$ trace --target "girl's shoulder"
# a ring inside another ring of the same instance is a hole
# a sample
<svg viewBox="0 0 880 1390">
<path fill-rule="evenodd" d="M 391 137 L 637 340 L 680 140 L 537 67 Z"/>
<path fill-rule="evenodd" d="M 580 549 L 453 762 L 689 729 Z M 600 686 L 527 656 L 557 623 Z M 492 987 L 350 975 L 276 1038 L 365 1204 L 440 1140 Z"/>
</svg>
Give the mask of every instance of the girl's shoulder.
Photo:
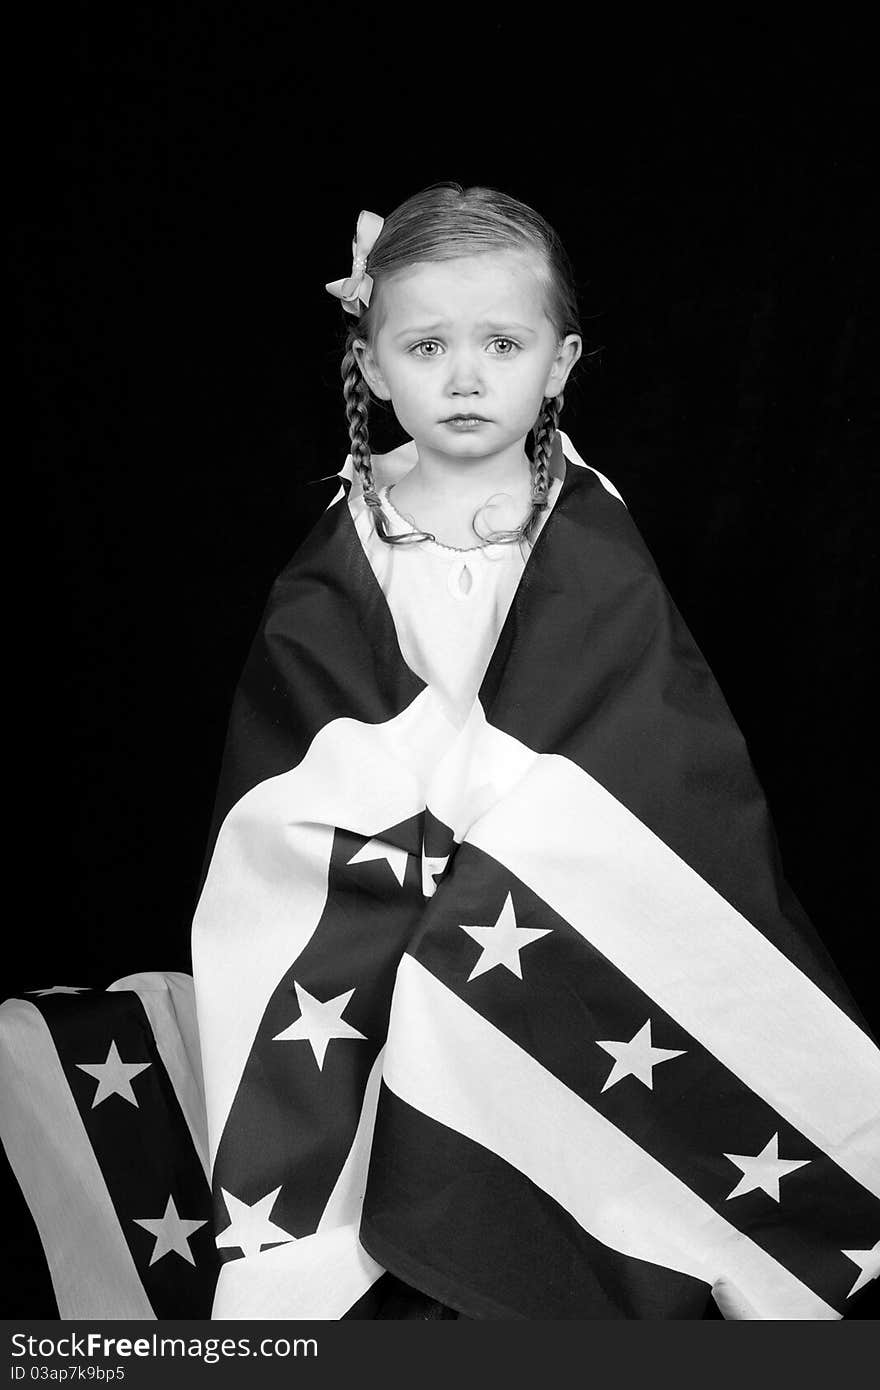
<svg viewBox="0 0 880 1390">
<path fill-rule="evenodd" d="M 558 428 L 554 442 L 553 463 L 550 470 L 557 476 L 565 476 L 565 460 L 597 477 L 605 490 L 615 497 L 626 507 L 625 501 L 611 479 L 583 459 L 566 433 Z"/>
</svg>

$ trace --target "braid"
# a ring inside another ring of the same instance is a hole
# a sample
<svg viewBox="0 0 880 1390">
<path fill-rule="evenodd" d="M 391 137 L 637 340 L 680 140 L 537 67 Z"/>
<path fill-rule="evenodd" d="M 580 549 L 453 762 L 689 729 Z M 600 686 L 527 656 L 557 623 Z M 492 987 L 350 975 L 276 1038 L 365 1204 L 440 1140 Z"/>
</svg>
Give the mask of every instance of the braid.
<svg viewBox="0 0 880 1390">
<path fill-rule="evenodd" d="M 508 530 L 491 531 L 488 537 L 478 534 L 486 543 L 519 543 L 523 541 L 532 544 L 542 511 L 547 508 L 550 483 L 550 464 L 557 428 L 558 420 L 565 399 L 561 391 L 557 396 L 544 399 L 533 430 L 534 441 L 533 458 L 531 462 L 531 477 L 532 481 L 531 508 L 528 516 L 519 528 Z"/>
<path fill-rule="evenodd" d="M 522 527 L 522 538 L 531 542 L 542 511 L 547 508 L 550 483 L 550 464 L 559 418 L 564 402 L 564 397 L 561 391 L 556 397 L 544 398 L 534 430 L 534 454 L 531 467 L 532 483 L 532 506 L 528 517 Z"/>
<path fill-rule="evenodd" d="M 374 526 L 381 539 L 390 544 L 408 543 L 412 540 L 435 539 L 430 533 L 417 531 L 396 535 L 390 532 L 373 477 L 368 427 L 369 388 L 362 374 L 350 341 L 342 361 L 343 392 L 351 442 L 351 457 L 362 483 L 365 503 L 371 509 Z"/>
</svg>

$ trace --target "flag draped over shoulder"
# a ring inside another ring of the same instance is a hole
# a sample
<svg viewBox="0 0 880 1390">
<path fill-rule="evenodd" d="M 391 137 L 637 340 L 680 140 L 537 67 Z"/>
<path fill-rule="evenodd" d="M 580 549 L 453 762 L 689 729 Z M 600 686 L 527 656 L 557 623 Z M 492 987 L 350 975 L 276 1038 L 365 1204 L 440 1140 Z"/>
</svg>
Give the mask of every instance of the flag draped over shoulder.
<svg viewBox="0 0 880 1390">
<path fill-rule="evenodd" d="M 55 985 L 29 991 L 0 1003 L 0 1138 L 37 1230 L 61 1320 L 209 1318 L 218 1270 L 211 1206 L 205 1116 L 192 978 L 182 972 L 150 972 L 129 975 L 102 989 Z"/>
<path fill-rule="evenodd" d="M 392 614 L 356 532 L 347 497 L 357 481 L 348 458 L 334 498 L 274 585 L 234 699 L 203 885 L 193 924 L 193 958 L 219 1269 L 214 1318 L 334 1318 L 367 1316 L 385 1270 L 473 1318 L 701 1318 L 712 1294 L 727 1318 L 838 1319 L 877 1271 L 880 1254 L 880 1052 L 782 871 L 772 822 L 742 734 L 618 492 L 558 434 L 566 465 L 561 491 L 529 557 L 475 702 L 463 726 L 452 726 L 431 688 L 403 662 Z"/>
</svg>

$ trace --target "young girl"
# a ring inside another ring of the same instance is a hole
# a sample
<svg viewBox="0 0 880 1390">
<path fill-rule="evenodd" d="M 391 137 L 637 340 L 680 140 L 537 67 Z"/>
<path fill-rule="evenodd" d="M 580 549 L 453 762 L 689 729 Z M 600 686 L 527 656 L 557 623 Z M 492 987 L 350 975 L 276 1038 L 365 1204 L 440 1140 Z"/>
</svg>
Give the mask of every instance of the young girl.
<svg viewBox="0 0 880 1390">
<path fill-rule="evenodd" d="M 783 876 L 768 810 L 740 731 L 612 482 L 584 463 L 559 424 L 567 379 L 583 353 L 572 269 L 556 234 L 536 211 L 493 189 L 445 183 L 423 190 L 384 219 L 360 213 L 351 275 L 326 287 L 341 302 L 347 336 L 341 374 L 351 441 L 338 492 L 274 585 L 235 698 L 192 944 L 220 1270 L 214 1318 L 689 1318 L 706 1316 L 711 1297 L 725 1318 L 840 1318 L 877 1270 L 880 1227 L 879 1054 L 853 1001 Z M 389 404 L 410 441 L 382 458 L 370 453 L 370 397 Z"/>
</svg>

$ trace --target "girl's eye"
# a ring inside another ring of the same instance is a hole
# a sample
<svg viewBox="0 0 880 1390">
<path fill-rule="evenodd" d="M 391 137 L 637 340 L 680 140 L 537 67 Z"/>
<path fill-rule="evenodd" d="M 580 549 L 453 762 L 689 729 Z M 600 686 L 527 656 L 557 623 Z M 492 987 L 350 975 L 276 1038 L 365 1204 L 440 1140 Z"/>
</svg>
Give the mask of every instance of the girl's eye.
<svg viewBox="0 0 880 1390">
<path fill-rule="evenodd" d="M 420 356 L 426 356 L 417 350 L 423 347 L 440 346 L 435 340 L 423 340 L 413 346 L 410 350 L 411 353 Z M 491 341 L 495 343 L 503 343 L 508 344 L 510 348 L 517 348 L 519 345 L 512 340 L 504 337 L 497 337 Z M 514 354 L 510 351 L 506 351 L 495 355 L 510 356 Z M 429 358 L 438 354 L 432 353 L 427 355 Z"/>
</svg>

